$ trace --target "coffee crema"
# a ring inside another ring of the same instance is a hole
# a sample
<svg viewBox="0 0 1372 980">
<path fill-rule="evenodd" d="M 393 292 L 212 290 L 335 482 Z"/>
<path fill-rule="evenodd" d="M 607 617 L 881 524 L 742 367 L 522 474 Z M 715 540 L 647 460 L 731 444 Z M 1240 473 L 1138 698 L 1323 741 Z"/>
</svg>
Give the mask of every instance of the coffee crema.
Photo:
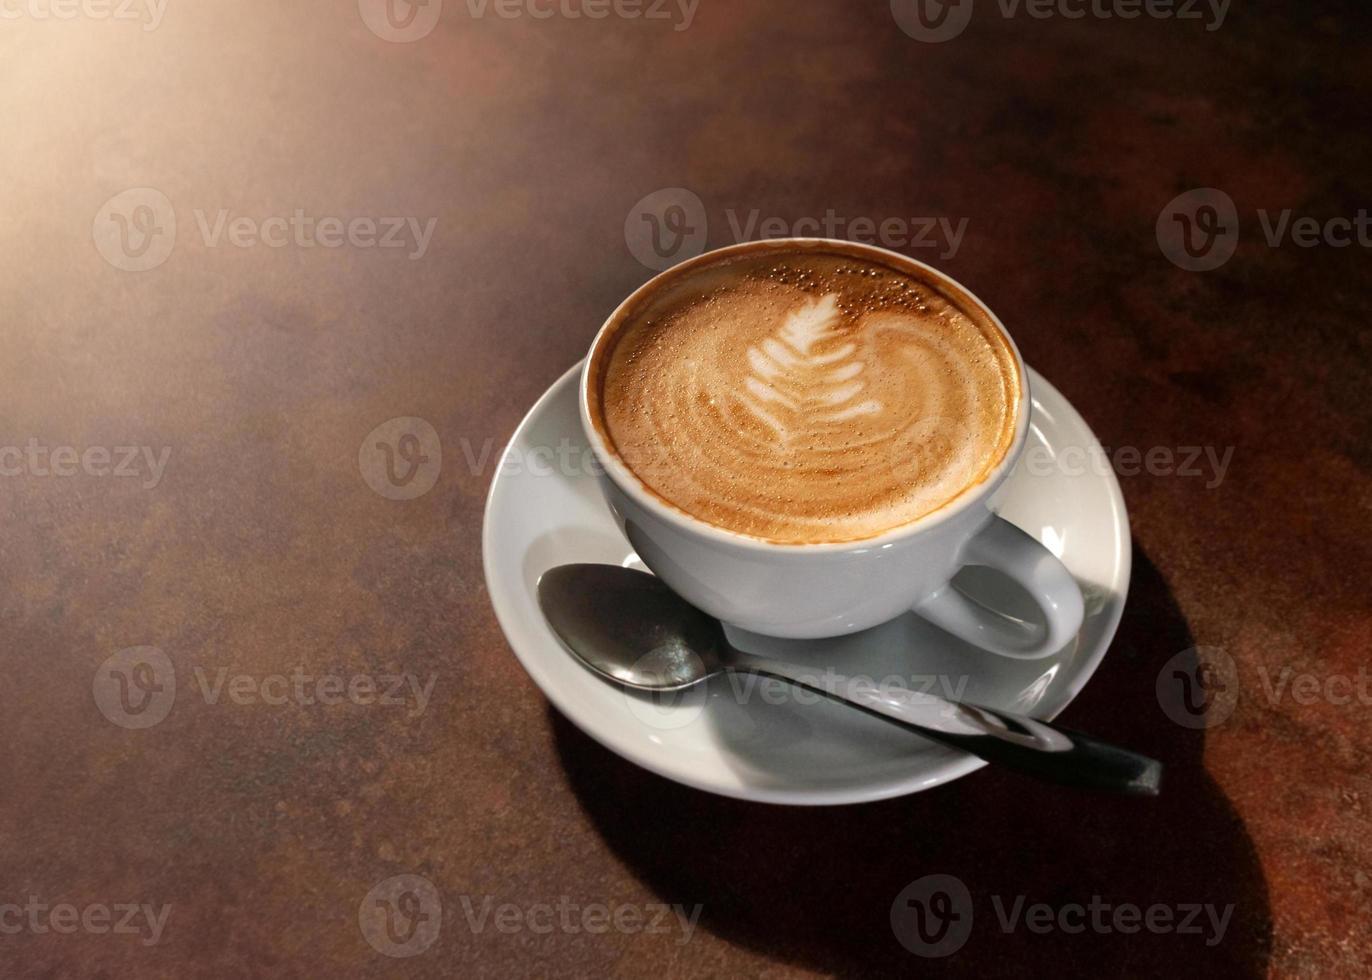
<svg viewBox="0 0 1372 980">
<path fill-rule="evenodd" d="M 931 514 L 981 482 L 1003 458 L 1014 440 L 1022 381 L 1011 344 L 986 311 L 948 282 L 914 267 L 891 266 L 840 246 L 787 244 L 744 249 L 673 271 L 620 312 L 593 352 L 588 381 L 589 411 L 600 435 L 645 487 L 666 503 L 704 522 L 757 539 L 784 544 L 848 542 L 875 536 Z"/>
</svg>

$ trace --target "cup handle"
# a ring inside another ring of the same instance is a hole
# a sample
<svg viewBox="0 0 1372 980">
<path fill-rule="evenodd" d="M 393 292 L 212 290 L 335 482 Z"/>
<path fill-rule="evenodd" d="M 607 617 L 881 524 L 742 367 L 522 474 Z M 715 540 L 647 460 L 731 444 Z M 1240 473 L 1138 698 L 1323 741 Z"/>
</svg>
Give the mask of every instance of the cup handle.
<svg viewBox="0 0 1372 980">
<path fill-rule="evenodd" d="M 1083 623 L 1083 598 L 1076 582 L 1061 561 L 1034 538 L 1006 520 L 996 516 L 970 540 L 963 555 L 965 565 L 984 565 L 1002 572 L 1021 585 L 1038 604 L 1047 626 L 1027 623 L 998 614 L 969 599 L 949 582 L 914 608 L 918 615 L 953 635 L 990 652 L 1016 659 L 1036 659 L 1057 652 L 1073 638 Z"/>
</svg>

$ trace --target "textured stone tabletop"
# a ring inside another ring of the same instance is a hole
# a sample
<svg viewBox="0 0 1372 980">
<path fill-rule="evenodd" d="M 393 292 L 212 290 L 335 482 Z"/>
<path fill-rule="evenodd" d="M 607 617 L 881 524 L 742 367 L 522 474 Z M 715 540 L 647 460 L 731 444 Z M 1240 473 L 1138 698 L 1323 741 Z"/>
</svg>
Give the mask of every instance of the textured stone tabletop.
<svg viewBox="0 0 1372 980">
<path fill-rule="evenodd" d="M 0 972 L 4 978 L 695 976 L 1367 976 L 1372 955 L 1372 685 L 1366 665 L 1372 622 L 1369 234 L 1372 70 L 1363 4 L 1080 2 L 765 0 L 391 0 L 210 3 L 175 0 L 0 0 Z M 1097 675 L 1063 720 L 1167 761 L 1165 793 L 1142 802 L 1064 791 L 989 769 L 925 794 L 867 806 L 807 810 L 737 803 L 665 782 L 611 755 L 554 712 L 511 654 L 485 594 L 480 539 L 484 498 L 502 447 L 531 403 L 581 355 L 604 316 L 659 263 L 752 236 L 825 232 L 882 243 L 949 271 L 1002 315 L 1029 361 L 1069 397 L 1112 453 L 1133 522 L 1134 582 L 1119 636 Z M 956 877 L 976 908 L 970 938 L 943 959 L 908 950 L 890 916 L 902 889 L 932 873 Z"/>
</svg>

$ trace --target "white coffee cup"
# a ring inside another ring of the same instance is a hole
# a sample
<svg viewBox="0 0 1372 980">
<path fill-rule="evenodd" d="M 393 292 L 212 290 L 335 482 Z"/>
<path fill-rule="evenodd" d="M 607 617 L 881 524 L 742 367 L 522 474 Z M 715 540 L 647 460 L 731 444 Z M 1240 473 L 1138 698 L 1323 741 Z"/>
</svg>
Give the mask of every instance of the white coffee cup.
<svg viewBox="0 0 1372 980">
<path fill-rule="evenodd" d="M 994 496 L 1011 472 L 1025 444 L 1030 414 L 1029 380 L 1021 355 L 997 317 L 962 285 L 923 263 L 883 249 L 846 242 L 830 243 L 869 254 L 872 260 L 934 279 L 983 309 L 1005 336 L 1021 380 L 1015 432 L 1010 448 L 983 481 L 933 513 L 873 537 L 853 542 L 804 544 L 771 543 L 714 526 L 670 506 L 654 495 L 609 447 L 592 421 L 588 385 L 590 365 L 626 309 L 639 304 L 665 277 L 733 253 L 787 244 L 773 240 L 710 251 L 648 281 L 623 302 L 599 330 L 581 376 L 579 400 L 583 430 L 601 465 L 600 485 L 609 505 L 637 554 L 657 576 L 692 604 L 723 621 L 752 632 L 786 638 L 817 638 L 846 634 L 875 626 L 910 610 L 949 633 L 993 653 L 1024 660 L 1050 655 L 1065 646 L 1082 626 L 1083 604 L 1080 588 L 1062 563 L 1043 545 L 993 512 Z M 1043 623 L 1031 623 L 1001 615 L 965 597 L 949 581 L 965 565 L 986 565 L 1014 579 L 1038 603 Z M 797 248 L 826 245 L 820 239 L 792 239 Z"/>
</svg>

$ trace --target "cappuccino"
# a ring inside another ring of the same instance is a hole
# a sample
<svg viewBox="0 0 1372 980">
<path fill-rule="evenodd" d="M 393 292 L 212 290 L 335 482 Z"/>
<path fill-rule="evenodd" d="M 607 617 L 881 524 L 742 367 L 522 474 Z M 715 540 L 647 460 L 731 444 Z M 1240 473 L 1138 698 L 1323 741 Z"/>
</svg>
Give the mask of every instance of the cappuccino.
<svg viewBox="0 0 1372 980">
<path fill-rule="evenodd" d="M 983 481 L 1004 457 L 1015 439 L 1022 381 L 1012 344 L 987 311 L 955 286 L 921 267 L 828 242 L 811 244 L 793 242 L 761 243 L 670 271 L 636 297 L 607 325 L 591 356 L 587 395 L 593 425 L 640 483 L 668 505 L 711 525 L 777 544 L 855 542 L 909 524 L 946 506 Z"/>
</svg>

